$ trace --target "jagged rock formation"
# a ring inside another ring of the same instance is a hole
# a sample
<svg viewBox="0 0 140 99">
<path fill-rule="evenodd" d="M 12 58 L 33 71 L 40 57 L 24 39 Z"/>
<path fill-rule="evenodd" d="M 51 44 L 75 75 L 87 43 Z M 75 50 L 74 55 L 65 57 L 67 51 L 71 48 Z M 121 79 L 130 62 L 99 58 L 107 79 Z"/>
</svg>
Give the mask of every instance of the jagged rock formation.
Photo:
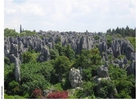
<svg viewBox="0 0 140 99">
<path fill-rule="evenodd" d="M 48 48 L 46 47 L 48 46 L 44 46 L 41 51 L 41 53 L 39 57 L 38 56 L 38 61 L 42 62 L 45 61 L 49 60 L 50 58 L 50 53 Z"/>
<path fill-rule="evenodd" d="M 10 60 L 10 62 L 14 62 L 12 56 L 10 55 L 14 54 L 17 58 L 18 55 L 21 62 L 22 62 L 21 54 L 24 52 L 28 51 L 29 48 L 33 49 L 37 52 L 40 52 L 40 56 L 38 57 L 38 61 L 43 62 L 41 61 L 46 61 L 50 59 L 50 56 L 49 49 L 54 49 L 56 44 L 59 42 L 63 45 L 61 46 L 67 46 L 69 43 L 75 52 L 75 54 L 79 54 L 81 51 L 81 50 L 85 49 L 89 50 L 93 48 L 98 47 L 103 61 L 109 61 L 108 56 L 109 55 L 113 55 L 113 57 L 117 58 L 118 56 L 123 55 L 127 58 L 123 59 L 112 61 L 112 65 L 113 64 L 122 68 L 125 68 L 125 64 L 126 66 L 128 63 L 128 61 L 135 61 L 135 52 L 133 47 L 128 40 L 122 39 L 118 39 L 114 37 L 112 37 L 113 39 L 110 46 L 107 45 L 107 39 L 105 35 L 106 34 L 98 33 L 98 34 L 86 32 L 85 33 L 73 32 L 72 31 L 68 32 L 49 31 L 47 32 L 41 31 L 36 34 L 38 35 L 32 36 L 28 36 L 18 37 L 20 36 L 14 37 L 5 37 L 4 40 L 5 44 L 4 45 L 4 55 L 8 57 Z M 127 69 L 127 70 L 129 73 L 127 74 L 133 74 L 133 72 Z M 99 39 L 95 39 L 94 37 L 99 35 Z M 133 66 L 135 69 L 135 64 Z"/>
<path fill-rule="evenodd" d="M 82 76 L 79 69 L 72 68 L 69 73 L 69 80 L 71 84 L 72 88 L 80 87 L 80 86 L 82 82 Z"/>
</svg>

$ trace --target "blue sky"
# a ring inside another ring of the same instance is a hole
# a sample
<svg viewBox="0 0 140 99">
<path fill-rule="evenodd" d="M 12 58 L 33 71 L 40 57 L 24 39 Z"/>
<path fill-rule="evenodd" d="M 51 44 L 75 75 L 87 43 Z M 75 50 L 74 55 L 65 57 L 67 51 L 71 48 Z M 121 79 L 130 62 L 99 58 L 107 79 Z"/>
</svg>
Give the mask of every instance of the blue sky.
<svg viewBox="0 0 140 99">
<path fill-rule="evenodd" d="M 91 32 L 104 32 L 108 29 L 111 28 L 122 27 L 126 27 L 127 25 L 131 28 L 135 28 L 136 26 L 136 1 L 134 0 L 4 0 L 4 28 L 8 28 L 17 29 L 15 30 L 19 32 L 19 26 L 21 23 L 24 29 L 33 30 L 35 29 L 37 31 L 42 30 L 46 31 L 50 30 L 59 31 L 72 31 L 83 32 L 87 30 Z"/>
</svg>

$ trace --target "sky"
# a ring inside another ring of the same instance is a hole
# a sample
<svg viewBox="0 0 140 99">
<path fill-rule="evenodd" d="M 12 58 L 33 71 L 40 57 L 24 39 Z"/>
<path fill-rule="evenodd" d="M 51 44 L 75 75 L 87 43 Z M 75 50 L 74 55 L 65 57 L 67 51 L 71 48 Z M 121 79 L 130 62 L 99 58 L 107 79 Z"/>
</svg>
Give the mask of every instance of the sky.
<svg viewBox="0 0 140 99">
<path fill-rule="evenodd" d="M 27 30 L 34 30 L 38 31 L 41 30 L 46 31 L 50 30 L 57 31 L 71 31 L 84 32 L 87 30 L 91 32 L 106 32 L 106 30 L 112 28 L 116 29 L 118 27 L 122 28 L 123 27 L 129 26 L 131 28 L 135 28 L 136 26 L 136 1 L 134 0 L 4 0 L 4 28 L 8 28 L 15 29 L 19 32 L 20 23 L 24 29 Z"/>
</svg>

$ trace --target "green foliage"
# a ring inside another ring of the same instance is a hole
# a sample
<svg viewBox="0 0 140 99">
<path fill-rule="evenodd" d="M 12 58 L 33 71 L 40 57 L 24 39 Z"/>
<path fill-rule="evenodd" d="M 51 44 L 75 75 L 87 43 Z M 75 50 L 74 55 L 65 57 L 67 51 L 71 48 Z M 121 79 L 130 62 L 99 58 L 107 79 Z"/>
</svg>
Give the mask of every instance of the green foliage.
<svg viewBox="0 0 140 99">
<path fill-rule="evenodd" d="M 61 44 L 57 44 L 56 43 L 55 48 L 58 52 L 60 56 L 63 56 L 65 52 L 64 49 Z"/>
<path fill-rule="evenodd" d="M 113 30 L 109 29 L 107 30 L 107 34 L 111 35 L 118 34 L 124 37 L 128 36 L 135 37 L 136 35 L 136 28 L 134 29 L 132 29 L 127 26 L 125 27 L 127 28 L 121 28 L 117 27 L 116 29 L 111 29 Z"/>
<path fill-rule="evenodd" d="M 54 59 L 59 56 L 59 54 L 57 50 L 50 49 L 50 55 L 51 59 Z"/>
<path fill-rule="evenodd" d="M 92 95 L 93 99 L 95 97 L 94 94 L 94 90 L 97 85 L 94 83 L 89 81 L 87 82 L 83 82 L 81 87 L 84 88 L 82 90 L 78 90 L 78 92 L 76 94 L 77 98 L 83 98 L 90 97 L 90 99 Z"/>
<path fill-rule="evenodd" d="M 107 46 L 110 47 L 111 47 L 112 37 L 113 36 L 107 35 L 106 34 L 107 42 Z"/>
<path fill-rule="evenodd" d="M 69 80 L 69 76 L 67 75 L 65 79 L 64 77 L 61 81 L 61 85 L 64 91 L 65 90 L 72 88 L 71 87 L 71 85 Z"/>
<path fill-rule="evenodd" d="M 55 60 L 54 64 L 54 68 L 55 68 L 53 71 L 53 77 L 52 81 L 53 83 L 57 83 L 57 82 L 62 80 L 63 77 L 67 77 L 65 76 L 67 75 L 70 68 L 70 64 L 71 64 L 69 60 L 66 56 L 58 56 Z"/>
<path fill-rule="evenodd" d="M 49 86 L 49 85 L 50 80 L 51 72 L 53 69 L 53 67 L 50 62 L 47 62 L 37 63 L 30 62 L 26 64 L 21 64 L 21 85 L 22 95 L 26 95 L 26 93 L 27 93 L 31 94 L 33 90 L 37 88 L 44 89 L 48 86 Z"/>
<path fill-rule="evenodd" d="M 114 83 L 118 92 L 118 94 L 116 94 L 116 97 L 119 98 L 121 97 L 122 99 L 123 97 L 127 98 L 132 96 L 134 99 L 135 96 L 133 92 L 133 89 L 135 89 L 135 80 L 134 75 L 127 76 L 127 72 L 124 70 L 118 67 L 112 66 L 114 65 L 109 65 L 109 75 L 111 79 Z"/>
<path fill-rule="evenodd" d="M 23 53 L 22 56 L 23 63 L 36 62 L 36 60 L 39 54 L 34 52 L 33 50 L 29 50 L 29 51 Z"/>
<path fill-rule="evenodd" d="M 89 81 L 93 80 L 92 79 L 92 75 L 93 77 L 92 72 L 92 68 L 87 68 L 89 69 L 83 69 L 82 73 L 83 71 L 83 76 L 84 80 Z"/>
<path fill-rule="evenodd" d="M 28 99 L 21 96 L 17 95 L 12 96 L 14 95 L 8 95 L 4 93 L 4 99 Z"/>
<path fill-rule="evenodd" d="M 125 55 L 119 55 L 118 58 L 121 59 L 125 58 Z"/>
<path fill-rule="evenodd" d="M 21 36 L 26 36 L 26 32 L 22 32 L 18 35 L 20 36 L 23 37 Z"/>
<path fill-rule="evenodd" d="M 132 75 L 128 76 L 126 71 L 120 68 L 118 68 L 110 64 L 109 65 L 109 75 L 111 79 L 112 80 L 106 80 L 101 81 L 100 86 L 100 88 L 98 94 L 96 89 L 98 85 L 93 82 L 93 77 L 97 75 L 97 68 L 102 65 L 101 60 L 100 52 L 99 52 L 98 48 L 96 48 L 89 50 L 82 50 L 80 54 L 76 55 L 76 58 L 74 52 L 70 45 L 68 45 L 64 47 L 63 48 L 61 44 L 61 40 L 59 37 L 59 43 L 55 45 L 55 49 L 50 49 L 50 54 L 51 60 L 46 62 L 38 63 L 36 60 L 39 54 L 30 48 L 29 49 L 28 51 L 22 54 L 22 64 L 20 65 L 21 77 L 21 82 L 19 83 L 14 80 L 14 64 L 10 64 L 10 62 L 9 58 L 5 57 L 4 58 L 4 73 L 5 95 L 6 98 L 23 98 L 19 96 L 7 96 L 10 95 L 15 95 L 17 94 L 26 97 L 31 97 L 32 95 L 33 90 L 38 89 L 38 88 L 42 90 L 49 89 L 47 88 L 52 87 L 56 90 L 60 91 L 70 89 L 71 87 L 68 77 L 69 71 L 72 66 L 77 68 L 80 67 L 82 68 L 82 72 L 83 82 L 81 86 L 82 90 L 76 90 L 74 94 L 73 98 L 94 98 L 98 97 L 105 98 L 110 97 L 111 92 L 113 92 L 113 89 L 116 88 L 118 92 L 115 96 L 117 98 L 135 98 L 135 92 L 134 94 L 135 86 L 135 79 L 134 75 Z M 9 29 L 5 29 L 5 36 L 27 36 L 35 35 L 35 30 L 34 32 L 30 31 L 25 31 L 19 34 L 14 31 L 16 30 Z M 111 46 L 112 38 L 110 35 L 106 35 L 107 40 L 107 44 L 109 47 Z M 127 37 L 133 46 L 135 45 L 135 38 L 131 37 Z M 121 36 L 123 34 L 119 34 L 120 31 L 118 27 L 117 30 L 109 30 L 108 33 L 110 33 L 113 31 L 117 31 L 117 36 Z M 111 61 L 113 59 L 113 55 L 108 55 L 108 57 Z M 124 58 L 123 54 L 122 56 L 118 56 L 118 58 Z M 97 35 L 94 39 L 99 39 Z M 127 28 L 127 30 L 131 30 L 129 29 Z"/>
<path fill-rule="evenodd" d="M 63 91 L 63 89 L 61 85 L 61 83 L 58 83 L 54 85 L 55 92 L 56 91 Z"/>
<path fill-rule="evenodd" d="M 95 49 L 87 50 L 82 50 L 81 54 L 76 56 L 75 62 L 74 62 L 73 66 L 76 68 L 80 67 L 84 70 L 82 72 L 83 80 L 86 81 L 92 81 L 92 77 L 98 74 L 97 73 L 96 71 L 97 69 L 101 64 L 101 58 L 98 48 L 93 48 Z"/>
<path fill-rule="evenodd" d="M 62 47 L 62 45 L 58 43 L 58 44 L 55 45 L 55 48 L 56 54 L 58 50 L 59 55 L 62 56 L 67 56 L 70 60 L 74 59 L 75 53 L 74 51 L 69 44 L 65 47 Z M 54 52 L 51 51 L 53 56 Z"/>
<path fill-rule="evenodd" d="M 10 59 L 8 57 L 4 56 L 4 64 L 10 65 Z"/>
<path fill-rule="evenodd" d="M 10 85 L 8 85 L 11 90 L 11 93 L 15 95 L 19 93 L 20 89 L 19 91 L 19 83 L 13 80 L 13 81 L 8 84 Z"/>
<path fill-rule="evenodd" d="M 13 29 L 5 28 L 4 31 L 4 36 L 10 36 L 14 37 L 19 36 L 31 36 L 36 35 L 36 32 L 34 31 L 26 30 L 20 33 L 18 33 Z"/>
<path fill-rule="evenodd" d="M 14 64 L 10 64 L 10 65 L 5 64 L 4 69 L 4 83 L 5 87 L 4 87 L 7 94 L 14 94 L 11 88 L 10 86 L 9 88 L 9 83 L 13 81 L 15 79 L 14 76 Z"/>
<path fill-rule="evenodd" d="M 136 51 L 136 38 L 134 37 L 127 37 L 127 38 L 133 46 L 135 51 Z"/>
<path fill-rule="evenodd" d="M 116 97 L 119 98 L 129 98 L 130 99 L 131 98 L 125 90 L 123 90 L 118 94 L 116 94 Z"/>
<path fill-rule="evenodd" d="M 18 33 L 13 29 L 5 28 L 4 31 L 4 36 L 10 36 L 14 37 L 18 36 Z"/>
<path fill-rule="evenodd" d="M 86 50 L 82 50 L 80 55 L 77 55 L 76 58 L 74 65 L 74 67 L 78 67 L 77 68 L 79 67 L 86 68 L 86 69 L 92 66 L 93 65 L 100 65 L 101 63 L 101 56 L 100 56 L 98 48 L 94 48 L 96 49 Z"/>
<path fill-rule="evenodd" d="M 100 84 L 100 88 L 98 92 L 98 96 L 104 98 L 110 97 L 110 96 L 114 90 L 115 86 L 113 82 L 114 81 L 108 80 L 101 80 Z"/>
<path fill-rule="evenodd" d="M 113 57 L 113 55 L 108 55 L 108 59 L 111 60 L 113 60 L 114 55 Z"/>
<path fill-rule="evenodd" d="M 93 49 L 90 50 L 92 64 L 97 65 L 101 65 L 101 57 L 99 51 L 99 49 L 97 48 Z"/>
<path fill-rule="evenodd" d="M 32 36 L 36 35 L 36 32 L 34 31 L 26 30 L 22 32 L 18 35 L 21 36 Z"/>
<path fill-rule="evenodd" d="M 74 54 L 75 56 L 74 50 L 70 47 L 72 46 L 68 45 L 65 47 L 65 56 L 67 56 L 70 60 L 74 59 Z"/>
</svg>

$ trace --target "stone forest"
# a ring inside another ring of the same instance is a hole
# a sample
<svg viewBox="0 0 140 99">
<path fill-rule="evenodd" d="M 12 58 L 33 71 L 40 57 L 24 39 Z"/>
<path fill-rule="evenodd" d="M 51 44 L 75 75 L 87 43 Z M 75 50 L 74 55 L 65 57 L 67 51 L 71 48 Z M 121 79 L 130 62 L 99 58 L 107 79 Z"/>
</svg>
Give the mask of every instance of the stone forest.
<svg viewBox="0 0 140 99">
<path fill-rule="evenodd" d="M 136 98 L 136 87 L 135 83 L 136 79 L 136 29 L 129 28 L 127 25 L 125 28 L 108 29 L 105 33 L 101 32 L 90 32 L 87 30 L 84 32 L 69 31 L 63 32 L 48 30 L 50 31 L 45 31 L 41 30 L 37 32 L 33 30 L 34 31 L 22 29 L 20 24 L 20 33 L 16 32 L 15 29 L 11 29 L 7 28 L 4 29 L 4 97 L 7 99 L 25 99 L 30 98 L 47 99 L 51 98 L 54 99 L 59 98 L 63 99 L 78 98 L 84 98 L 88 99 L 95 98 Z"/>
</svg>

